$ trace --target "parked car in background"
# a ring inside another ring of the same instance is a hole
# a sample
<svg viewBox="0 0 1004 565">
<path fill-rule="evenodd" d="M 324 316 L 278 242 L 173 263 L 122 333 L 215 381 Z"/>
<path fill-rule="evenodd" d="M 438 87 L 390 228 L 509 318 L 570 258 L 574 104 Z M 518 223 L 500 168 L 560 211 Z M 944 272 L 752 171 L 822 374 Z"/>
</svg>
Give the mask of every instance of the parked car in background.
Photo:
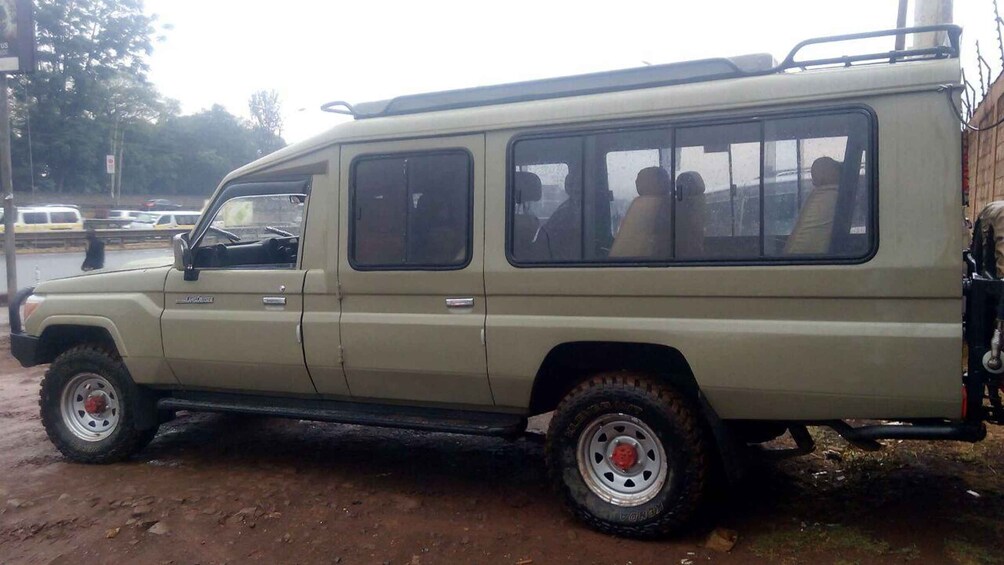
<svg viewBox="0 0 1004 565">
<path fill-rule="evenodd" d="M 135 220 L 128 225 L 129 229 L 166 229 L 193 228 L 197 222 L 200 216 L 200 212 L 196 211 L 179 211 L 175 212 L 145 212 L 139 213 Z"/>
<path fill-rule="evenodd" d="M 181 208 L 181 204 L 176 204 L 166 199 L 151 199 L 144 202 L 140 207 L 147 211 L 156 211 L 177 210 Z"/>
<path fill-rule="evenodd" d="M 107 219 L 112 220 L 128 220 L 132 221 L 136 219 L 142 212 L 135 210 L 125 210 L 117 209 L 115 210 L 111 210 L 108 212 Z"/>
<path fill-rule="evenodd" d="M 47 206 L 21 207 L 16 209 L 17 216 L 15 220 L 15 232 L 60 231 L 83 230 L 83 218 L 79 210 L 75 206 L 61 205 L 51 205 Z M 0 233 L 4 233 L 5 228 L 3 224 L 4 212 L 0 209 Z"/>
</svg>

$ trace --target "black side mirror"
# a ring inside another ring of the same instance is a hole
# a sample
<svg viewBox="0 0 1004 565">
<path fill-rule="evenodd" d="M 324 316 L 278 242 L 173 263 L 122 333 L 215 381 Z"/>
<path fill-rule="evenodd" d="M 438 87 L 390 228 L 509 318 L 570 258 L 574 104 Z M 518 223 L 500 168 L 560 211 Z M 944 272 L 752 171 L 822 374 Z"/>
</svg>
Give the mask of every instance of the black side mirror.
<svg viewBox="0 0 1004 565">
<path fill-rule="evenodd" d="M 194 267 L 194 263 L 193 254 L 190 245 L 188 233 L 183 233 L 175 236 L 173 240 L 174 258 L 174 268 L 180 270 L 184 271 L 184 280 L 189 281 L 198 280 L 198 272 Z"/>
</svg>

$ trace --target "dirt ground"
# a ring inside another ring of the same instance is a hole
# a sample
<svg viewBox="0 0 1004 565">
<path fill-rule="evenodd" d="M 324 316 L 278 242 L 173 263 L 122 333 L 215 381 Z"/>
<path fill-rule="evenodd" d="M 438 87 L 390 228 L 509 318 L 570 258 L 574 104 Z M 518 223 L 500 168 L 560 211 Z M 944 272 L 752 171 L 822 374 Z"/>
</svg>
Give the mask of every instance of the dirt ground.
<svg viewBox="0 0 1004 565">
<path fill-rule="evenodd" d="M 718 493 L 719 501 L 704 524 L 680 538 L 657 542 L 622 540 L 592 532 L 568 517 L 545 484 L 544 461 L 540 442 L 415 433 L 341 425 L 209 415 L 186 415 L 166 425 L 152 445 L 128 463 L 106 466 L 68 464 L 47 441 L 37 416 L 37 386 L 43 369 L 22 370 L 0 345 L 0 422 L 0 563 L 135 563 L 166 564 L 263 563 L 393 563 L 608 564 L 879 563 L 1004 564 L 1004 430 L 992 430 L 990 439 L 978 445 L 891 442 L 883 452 L 868 454 L 849 449 L 830 434 L 813 431 L 822 445 L 815 454 L 800 459 L 759 464 L 745 483 Z M 738 542 L 728 554 L 704 547 L 706 535 L 717 527 L 738 531 Z"/>
</svg>

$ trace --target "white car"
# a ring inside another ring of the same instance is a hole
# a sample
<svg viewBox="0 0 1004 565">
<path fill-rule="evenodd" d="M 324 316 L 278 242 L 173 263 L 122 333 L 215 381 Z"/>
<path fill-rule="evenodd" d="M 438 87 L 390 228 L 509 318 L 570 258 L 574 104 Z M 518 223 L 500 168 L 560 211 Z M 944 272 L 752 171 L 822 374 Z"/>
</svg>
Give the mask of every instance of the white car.
<svg viewBox="0 0 1004 565">
<path fill-rule="evenodd" d="M 166 211 L 162 212 L 140 212 L 133 222 L 129 224 L 129 229 L 139 229 L 143 230 L 158 229 L 168 229 L 193 228 L 196 224 L 201 214 L 199 211 Z"/>
</svg>

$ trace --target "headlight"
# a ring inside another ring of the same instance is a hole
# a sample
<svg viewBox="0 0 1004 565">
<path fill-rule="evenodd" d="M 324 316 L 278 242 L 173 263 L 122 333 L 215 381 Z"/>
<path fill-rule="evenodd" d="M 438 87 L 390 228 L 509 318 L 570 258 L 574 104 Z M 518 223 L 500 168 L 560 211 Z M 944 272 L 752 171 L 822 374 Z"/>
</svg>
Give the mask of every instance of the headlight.
<svg viewBox="0 0 1004 565">
<path fill-rule="evenodd" d="M 44 301 L 44 296 L 32 294 L 23 301 L 20 307 L 20 316 L 22 324 L 27 320 Z"/>
</svg>

